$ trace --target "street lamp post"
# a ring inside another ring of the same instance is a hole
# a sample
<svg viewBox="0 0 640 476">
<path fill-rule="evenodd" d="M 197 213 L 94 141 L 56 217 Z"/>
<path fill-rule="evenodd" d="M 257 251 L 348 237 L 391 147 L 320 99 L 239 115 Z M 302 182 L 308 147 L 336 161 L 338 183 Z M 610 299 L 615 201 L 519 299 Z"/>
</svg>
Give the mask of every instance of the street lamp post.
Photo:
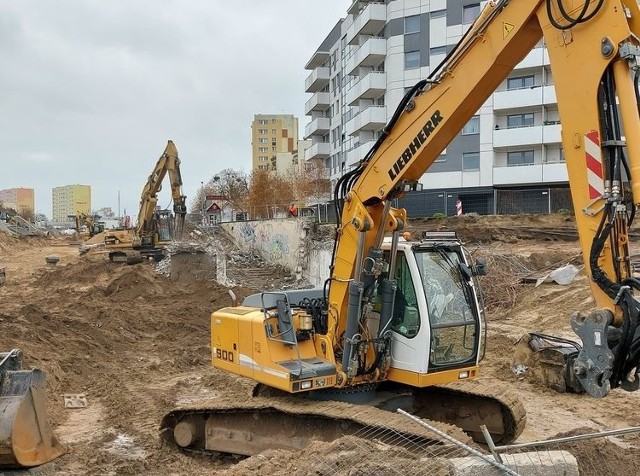
<svg viewBox="0 0 640 476">
<path fill-rule="evenodd" d="M 206 192 L 204 186 L 204 182 L 201 182 L 202 194 L 201 218 L 201 222 L 204 227 L 205 224 L 205 216 L 206 196 Z"/>
</svg>

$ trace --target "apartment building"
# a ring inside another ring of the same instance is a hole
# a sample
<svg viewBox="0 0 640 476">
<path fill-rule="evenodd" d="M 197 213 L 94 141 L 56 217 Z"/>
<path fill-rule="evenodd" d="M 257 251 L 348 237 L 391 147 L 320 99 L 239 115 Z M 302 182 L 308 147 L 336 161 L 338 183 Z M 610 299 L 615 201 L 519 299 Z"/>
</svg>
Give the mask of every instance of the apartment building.
<svg viewBox="0 0 640 476">
<path fill-rule="evenodd" d="M 0 203 L 6 208 L 14 209 L 19 215 L 26 216 L 33 215 L 35 211 L 34 189 L 28 188 L 12 188 L 8 189 L 0 190 Z"/>
<path fill-rule="evenodd" d="M 256 114 L 251 124 L 252 134 L 252 170 L 275 170 L 279 169 L 277 161 L 278 154 L 292 154 L 297 150 L 298 144 L 298 118 L 290 114 L 284 115 L 272 115 Z"/>
<path fill-rule="evenodd" d="M 407 90 L 418 81 L 427 77 L 453 48 L 480 12 L 482 2 L 463 0 L 387 0 L 383 2 L 355 0 L 310 58 L 305 67 L 309 71 L 304 90 L 312 95 L 304 106 L 310 121 L 305 128 L 305 138 L 312 141 L 305 155 L 306 159 L 323 159 L 334 181 L 357 164 L 372 146 Z M 465 212 L 492 213 L 546 212 L 570 206 L 566 169 L 562 152 L 558 110 L 548 56 L 541 43 L 512 71 L 420 180 L 425 190 L 420 194 L 410 195 L 402 205 L 428 215 L 434 212 L 455 213 L 455 202 L 462 201 Z"/>
<path fill-rule="evenodd" d="M 76 184 L 57 187 L 52 189 L 52 221 L 60 223 L 69 221 L 69 215 L 74 215 L 79 212 L 89 214 L 91 213 L 91 187 L 88 185 L 82 185 Z"/>
</svg>

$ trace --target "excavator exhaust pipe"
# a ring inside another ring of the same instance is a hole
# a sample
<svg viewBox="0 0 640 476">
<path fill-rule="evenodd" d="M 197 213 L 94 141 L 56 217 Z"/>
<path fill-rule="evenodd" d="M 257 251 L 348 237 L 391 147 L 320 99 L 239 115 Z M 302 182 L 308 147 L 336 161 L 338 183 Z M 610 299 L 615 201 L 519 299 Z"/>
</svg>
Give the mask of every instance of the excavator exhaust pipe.
<svg viewBox="0 0 640 476">
<path fill-rule="evenodd" d="M 4 468 L 20 468 L 33 467 L 49 462 L 65 453 L 65 448 L 61 445 L 53 434 L 49 424 L 46 408 L 46 374 L 39 369 L 21 370 L 21 360 L 22 354 L 17 348 L 9 352 L 0 353 L 0 470 Z"/>
</svg>

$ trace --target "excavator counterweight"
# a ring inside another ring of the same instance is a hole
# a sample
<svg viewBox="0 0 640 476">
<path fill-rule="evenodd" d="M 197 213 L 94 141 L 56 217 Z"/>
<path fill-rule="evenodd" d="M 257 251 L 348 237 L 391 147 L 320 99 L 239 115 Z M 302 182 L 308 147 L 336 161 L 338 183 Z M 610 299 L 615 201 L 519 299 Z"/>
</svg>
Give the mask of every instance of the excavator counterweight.
<svg viewBox="0 0 640 476">
<path fill-rule="evenodd" d="M 0 468 L 10 468 L 33 467 L 46 463 L 64 454 L 65 450 L 53 434 L 49 424 L 46 408 L 46 377 L 44 372 L 38 369 L 21 370 L 21 353 L 17 348 L 0 355 Z"/>
</svg>

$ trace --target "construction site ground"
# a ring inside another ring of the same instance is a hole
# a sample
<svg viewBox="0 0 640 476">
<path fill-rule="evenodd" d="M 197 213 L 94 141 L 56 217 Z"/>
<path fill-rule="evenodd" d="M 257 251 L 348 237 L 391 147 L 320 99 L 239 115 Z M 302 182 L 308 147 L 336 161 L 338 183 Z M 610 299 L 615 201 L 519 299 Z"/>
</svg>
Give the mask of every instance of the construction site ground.
<svg viewBox="0 0 640 476">
<path fill-rule="evenodd" d="M 210 279 L 174 282 L 156 272 L 150 262 L 132 266 L 109 263 L 105 255 L 98 252 L 80 256 L 77 248 L 62 240 L 39 238 L 16 239 L 0 233 L 0 267 L 6 267 L 7 285 L 0 287 L 0 350 L 22 349 L 27 366 L 47 371 L 50 420 L 68 454 L 29 473 L 38 475 L 113 474 L 330 474 L 319 471 L 319 463 L 345 457 L 344 450 L 325 454 L 328 446 L 319 443 L 299 452 L 273 451 L 241 461 L 182 453 L 161 443 L 159 427 L 162 416 L 177 404 L 215 396 L 235 397 L 238 402 L 251 398 L 252 382 L 213 369 L 210 364 L 210 312 L 231 303 L 227 288 Z M 532 330 L 572 337 L 568 316 L 574 311 L 588 311 L 594 307 L 586 276 L 581 271 L 570 285 L 521 283 L 514 275 L 536 277 L 569 262 L 581 266 L 573 219 L 563 215 L 522 217 L 468 217 L 421 221 L 410 224 L 414 234 L 427 229 L 458 230 L 475 257 L 487 256 L 493 268 L 483 280 L 489 304 L 488 345 L 480 376 L 484 381 L 508 388 L 522 400 L 528 413 L 528 424 L 519 441 L 535 441 L 559 435 L 636 426 L 640 423 L 640 395 L 617 389 L 601 401 L 584 395 L 559 394 L 511 372 L 512 345 L 524 332 Z M 638 475 L 639 438 L 628 437 L 583 444 L 577 448 L 579 461 L 588 462 L 596 455 L 603 464 L 582 467 L 585 474 Z M 281 281 L 291 287 L 293 278 L 285 269 L 267 266 L 260 258 L 247 253 L 234 255 L 227 244 L 227 274 L 238 285 L 231 288 L 240 299 L 261 288 L 275 289 Z M 63 394 L 85 394 L 88 404 L 84 409 L 64 409 Z M 45 264 L 45 256 L 57 255 L 61 261 L 55 266 Z"/>
</svg>

